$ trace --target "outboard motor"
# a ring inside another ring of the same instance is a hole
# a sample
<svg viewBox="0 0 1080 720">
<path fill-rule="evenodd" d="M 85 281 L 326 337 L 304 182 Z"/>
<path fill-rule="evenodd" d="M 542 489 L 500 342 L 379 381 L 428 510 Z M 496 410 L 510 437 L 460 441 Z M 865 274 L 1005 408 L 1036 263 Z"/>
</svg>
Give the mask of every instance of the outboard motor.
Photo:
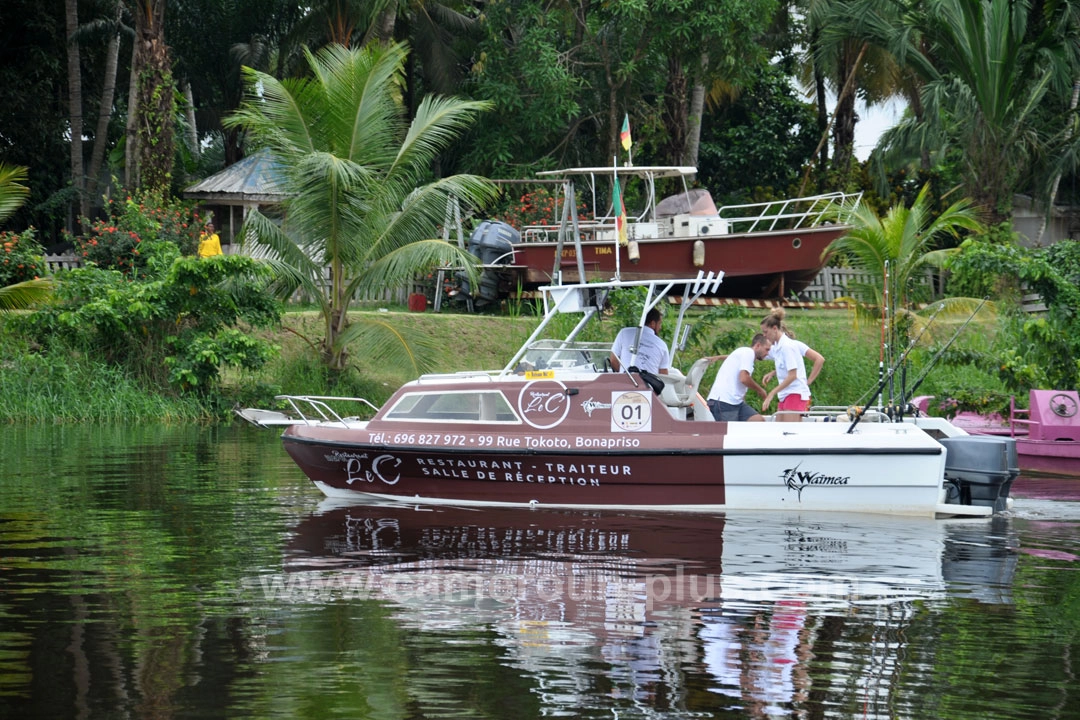
<svg viewBox="0 0 1080 720">
<path fill-rule="evenodd" d="M 514 245 L 520 242 L 520 233 L 510 225 L 502 221 L 488 220 L 483 222 L 472 232 L 467 250 L 485 266 L 508 265 L 512 263 Z M 481 272 L 477 288 L 473 291 L 464 275 L 459 272 L 459 282 L 463 292 L 472 296 L 477 301 L 492 302 L 500 300 L 500 277 L 497 269 L 486 267 Z"/>
<path fill-rule="evenodd" d="M 954 489 L 947 499 L 948 503 L 994 507 L 994 512 L 1005 511 L 1012 482 L 1019 474 L 1018 459 L 1015 440 L 1011 438 L 972 435 L 938 439 L 947 450 L 945 479 Z"/>
</svg>

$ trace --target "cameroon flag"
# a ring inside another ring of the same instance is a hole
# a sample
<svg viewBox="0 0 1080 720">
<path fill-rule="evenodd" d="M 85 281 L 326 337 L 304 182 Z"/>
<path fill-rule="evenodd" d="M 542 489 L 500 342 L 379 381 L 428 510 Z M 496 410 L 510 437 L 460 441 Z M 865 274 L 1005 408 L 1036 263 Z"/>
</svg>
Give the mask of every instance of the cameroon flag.
<svg viewBox="0 0 1080 720">
<path fill-rule="evenodd" d="M 627 220 L 625 208 L 621 194 L 621 190 L 617 175 L 614 177 L 613 192 L 613 211 L 616 216 L 616 225 L 618 244 L 624 246 L 628 244 L 627 225 Z"/>
</svg>

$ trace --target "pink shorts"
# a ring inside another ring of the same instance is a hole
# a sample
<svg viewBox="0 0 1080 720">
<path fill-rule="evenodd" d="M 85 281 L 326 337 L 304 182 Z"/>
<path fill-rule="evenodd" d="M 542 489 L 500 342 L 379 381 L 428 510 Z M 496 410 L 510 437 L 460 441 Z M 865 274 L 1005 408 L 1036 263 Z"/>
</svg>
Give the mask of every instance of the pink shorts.
<svg viewBox="0 0 1080 720">
<path fill-rule="evenodd" d="M 799 395 L 794 394 L 789 395 L 779 402 L 778 409 L 784 411 L 791 411 L 804 412 L 809 408 L 810 398 L 804 399 Z"/>
</svg>

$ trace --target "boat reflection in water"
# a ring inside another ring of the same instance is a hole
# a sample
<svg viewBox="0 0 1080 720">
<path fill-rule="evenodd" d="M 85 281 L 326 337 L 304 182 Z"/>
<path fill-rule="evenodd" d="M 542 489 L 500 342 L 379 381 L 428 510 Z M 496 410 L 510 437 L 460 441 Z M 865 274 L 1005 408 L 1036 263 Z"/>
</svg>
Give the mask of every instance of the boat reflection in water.
<svg viewBox="0 0 1080 720">
<path fill-rule="evenodd" d="M 812 673 L 814 689 L 849 696 L 853 690 L 884 703 L 908 653 L 896 639 L 922 606 L 960 596 L 985 603 L 1008 604 L 1016 556 L 1007 518 L 943 520 L 838 514 L 733 513 L 716 515 L 538 509 L 485 509 L 387 504 L 341 505 L 328 500 L 298 526 L 286 553 L 287 588 L 299 601 L 321 602 L 339 596 L 376 598 L 391 604 L 403 626 L 434 632 L 482 629 L 496 632 L 507 663 L 538 677 L 545 704 L 573 709 L 619 699 L 644 703 L 663 693 L 667 707 L 684 707 L 689 685 L 710 690 L 711 708 L 732 704 L 754 714 L 770 714 L 807 698 Z M 881 645 L 838 666 L 823 656 L 842 651 L 841 643 Z M 611 685 L 604 701 L 594 697 L 598 662 Z"/>
</svg>

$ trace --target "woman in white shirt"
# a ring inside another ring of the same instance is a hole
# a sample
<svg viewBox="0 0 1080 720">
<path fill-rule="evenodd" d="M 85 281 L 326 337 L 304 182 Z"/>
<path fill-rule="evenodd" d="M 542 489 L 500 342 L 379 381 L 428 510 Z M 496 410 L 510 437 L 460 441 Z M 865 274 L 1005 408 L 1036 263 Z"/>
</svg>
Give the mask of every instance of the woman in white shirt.
<svg viewBox="0 0 1080 720">
<path fill-rule="evenodd" d="M 779 384 L 770 391 L 763 404 L 763 412 L 767 410 L 774 395 L 779 398 L 777 421 L 801 421 L 802 415 L 810 406 L 810 385 L 819 373 L 824 362 L 823 356 L 800 341 L 794 339 L 783 323 L 784 308 L 777 308 L 761 322 L 762 333 L 773 343 L 768 357 L 776 363 L 775 373 Z M 808 377 L 803 357 L 809 357 L 813 363 L 813 368 Z M 763 379 L 767 384 L 771 374 L 767 374 Z"/>
</svg>

